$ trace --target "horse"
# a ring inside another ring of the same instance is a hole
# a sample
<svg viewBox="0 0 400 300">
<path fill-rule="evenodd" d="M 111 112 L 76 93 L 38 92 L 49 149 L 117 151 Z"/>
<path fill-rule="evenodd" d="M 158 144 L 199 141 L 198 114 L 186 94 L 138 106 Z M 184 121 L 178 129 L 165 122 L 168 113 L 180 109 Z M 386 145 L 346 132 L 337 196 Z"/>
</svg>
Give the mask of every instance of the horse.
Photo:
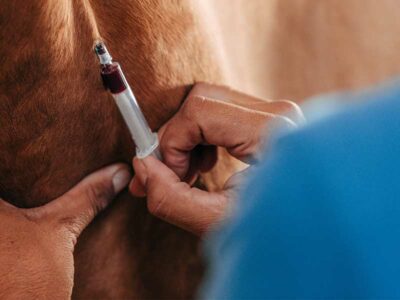
<svg viewBox="0 0 400 300">
<path fill-rule="evenodd" d="M 156 130 L 176 112 L 195 82 L 205 82 L 226 85 L 264 99 L 282 98 L 293 99 L 300 103 L 310 96 L 318 93 L 363 87 L 394 75 L 399 71 L 400 22 L 396 0 L 329 0 L 323 1 L 301 0 L 201 0 L 174 1 L 166 0 L 105 1 L 83 0 L 3 1 L 0 12 L 0 134 L 2 141 L 0 148 L 0 196 L 16 206 L 28 208 L 42 205 L 63 194 L 89 173 L 101 167 L 117 161 L 131 163 L 135 148 L 128 131 L 111 97 L 104 89 L 100 79 L 98 62 L 93 52 L 93 41 L 100 39 L 105 41 L 115 60 L 121 63 L 127 78 L 152 129 Z M 78 240 L 75 252 L 75 274 L 73 298 L 146 299 L 187 299 L 195 296 L 205 270 L 199 238 L 155 218 L 147 211 L 145 199 L 134 198 L 125 191 L 84 232 Z M 211 171 L 201 176 L 201 185 L 210 190 L 220 189 L 230 174 L 242 166 L 220 148 L 218 162 Z"/>
</svg>

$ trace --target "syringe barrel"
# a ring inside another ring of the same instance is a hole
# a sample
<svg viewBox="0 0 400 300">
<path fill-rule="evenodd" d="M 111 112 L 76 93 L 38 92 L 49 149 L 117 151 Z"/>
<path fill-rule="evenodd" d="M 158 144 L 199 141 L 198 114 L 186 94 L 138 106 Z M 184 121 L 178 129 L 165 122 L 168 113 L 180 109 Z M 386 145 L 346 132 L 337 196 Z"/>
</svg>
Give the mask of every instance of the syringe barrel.
<svg viewBox="0 0 400 300">
<path fill-rule="evenodd" d="M 129 87 L 121 92 L 116 94 L 112 94 L 119 109 L 130 132 L 135 143 L 137 148 L 136 153 L 137 157 L 143 158 L 151 154 L 155 155 L 159 159 L 161 159 L 158 149 L 158 139 L 157 134 L 152 132 L 138 104 L 132 91 Z"/>
<path fill-rule="evenodd" d="M 101 74 L 105 88 L 110 91 L 122 115 L 127 126 L 136 145 L 136 154 L 138 158 L 143 158 L 149 155 L 152 155 L 161 160 L 161 156 L 158 147 L 158 138 L 157 134 L 152 132 L 143 114 L 131 89 L 125 77 L 119 64 L 113 61 L 103 42 L 97 41 L 94 50 L 99 59 L 100 63 L 102 67 Z"/>
</svg>

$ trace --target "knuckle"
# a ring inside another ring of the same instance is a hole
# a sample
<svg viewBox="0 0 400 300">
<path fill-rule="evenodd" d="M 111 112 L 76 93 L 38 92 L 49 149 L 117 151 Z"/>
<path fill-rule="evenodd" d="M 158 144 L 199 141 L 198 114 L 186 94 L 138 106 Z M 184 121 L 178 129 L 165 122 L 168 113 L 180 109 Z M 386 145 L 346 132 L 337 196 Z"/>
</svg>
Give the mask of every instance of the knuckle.
<svg viewBox="0 0 400 300">
<path fill-rule="evenodd" d="M 197 124 L 204 114 L 208 114 L 208 105 L 210 104 L 210 100 L 205 97 L 205 96 L 198 95 L 194 95 L 189 97 L 187 101 L 182 107 L 182 112 L 181 116 L 186 123 L 191 124 Z"/>
<path fill-rule="evenodd" d="M 28 209 L 21 212 L 23 212 L 23 216 L 28 220 L 32 222 L 38 223 L 42 221 L 42 220 L 46 220 L 48 216 L 45 210 L 44 209 L 32 208 L 30 209 Z"/>
<path fill-rule="evenodd" d="M 279 102 L 285 111 L 286 110 L 298 110 L 300 109 L 298 105 L 294 102 L 290 100 L 282 99 L 281 100 L 277 100 L 277 102 Z"/>
<path fill-rule="evenodd" d="M 288 100 L 279 100 L 279 101 L 282 105 L 284 107 L 283 110 L 287 111 L 292 118 L 296 120 L 298 120 L 302 118 L 304 118 L 303 113 L 299 105 L 296 103 L 292 101 Z"/>
</svg>

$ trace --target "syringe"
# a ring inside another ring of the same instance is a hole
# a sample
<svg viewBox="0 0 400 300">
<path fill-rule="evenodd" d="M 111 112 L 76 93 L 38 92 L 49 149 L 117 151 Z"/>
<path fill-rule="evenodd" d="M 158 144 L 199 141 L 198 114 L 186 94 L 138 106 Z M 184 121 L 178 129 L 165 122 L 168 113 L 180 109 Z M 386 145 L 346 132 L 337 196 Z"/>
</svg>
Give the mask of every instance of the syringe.
<svg viewBox="0 0 400 300">
<path fill-rule="evenodd" d="M 101 78 L 102 76 L 104 86 L 110 91 L 119 109 L 136 145 L 136 156 L 139 158 L 143 158 L 151 154 L 161 160 L 161 156 L 158 147 L 159 144 L 157 134 L 152 132 L 125 77 L 119 64 L 113 61 L 103 42 L 96 42 L 94 49 L 99 59 L 101 66 Z"/>
</svg>

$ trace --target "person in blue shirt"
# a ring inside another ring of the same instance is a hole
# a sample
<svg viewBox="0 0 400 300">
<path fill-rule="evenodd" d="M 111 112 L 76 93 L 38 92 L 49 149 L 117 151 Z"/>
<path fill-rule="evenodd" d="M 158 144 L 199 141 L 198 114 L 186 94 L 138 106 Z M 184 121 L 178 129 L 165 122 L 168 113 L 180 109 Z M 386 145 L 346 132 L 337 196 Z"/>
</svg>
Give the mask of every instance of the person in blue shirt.
<svg viewBox="0 0 400 300">
<path fill-rule="evenodd" d="M 346 108 L 292 131 L 281 134 L 268 142 L 261 159 L 248 176 L 244 187 L 239 193 L 238 202 L 225 217 L 225 221 L 207 242 L 209 269 L 200 297 L 207 299 L 311 299 L 400 298 L 400 81 L 396 80 L 376 89 L 336 97 L 349 103 L 362 99 L 362 104 L 347 104 Z M 190 118 L 178 114 L 161 130 L 161 147 L 166 163 L 183 179 L 190 170 L 189 155 L 193 146 L 204 143 L 225 146 L 231 154 L 241 159 L 254 153 L 253 138 L 259 134 L 256 112 L 246 120 L 238 111 L 229 121 L 231 107 L 217 108 L 216 100 L 196 99 L 192 94 L 193 108 L 184 108 L 196 115 Z M 147 158 L 142 161 L 134 160 L 137 176 L 145 186 L 150 207 L 155 214 L 193 232 L 202 233 L 210 229 L 210 225 L 223 219 L 220 208 L 229 206 L 230 196 L 191 189 L 162 163 L 152 158 Z M 241 132 L 246 131 L 248 143 L 240 143 Z"/>
</svg>

